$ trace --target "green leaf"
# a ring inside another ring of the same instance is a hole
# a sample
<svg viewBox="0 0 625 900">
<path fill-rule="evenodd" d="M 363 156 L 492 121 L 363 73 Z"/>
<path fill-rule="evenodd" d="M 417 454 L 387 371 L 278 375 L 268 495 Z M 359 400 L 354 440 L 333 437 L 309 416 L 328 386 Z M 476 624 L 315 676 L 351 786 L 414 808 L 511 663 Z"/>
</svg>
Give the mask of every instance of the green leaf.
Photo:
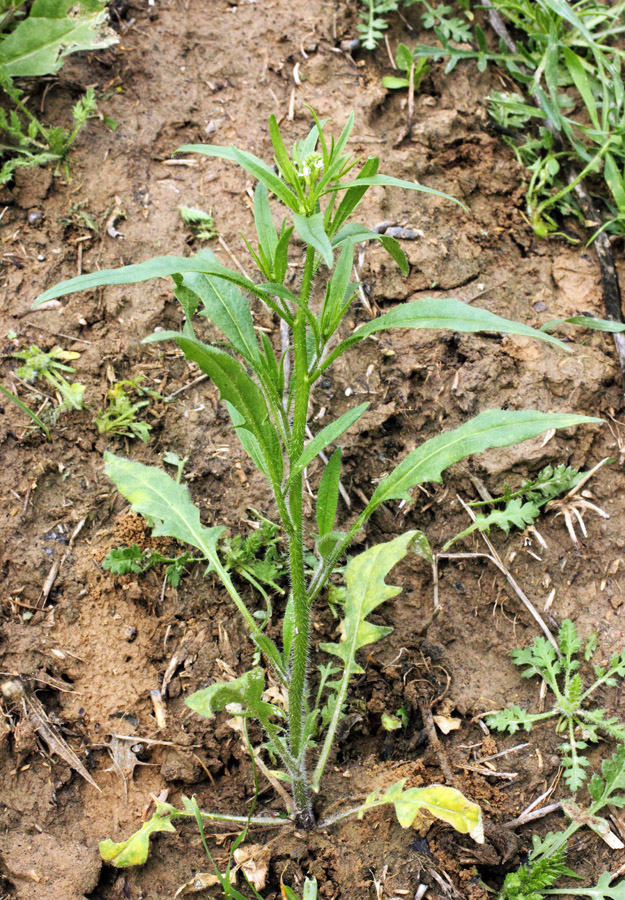
<svg viewBox="0 0 625 900">
<path fill-rule="evenodd" d="M 99 851 L 102 859 L 115 867 L 120 868 L 144 864 L 147 860 L 149 852 L 150 835 L 159 832 L 172 832 L 176 831 L 170 820 L 170 815 L 162 816 L 155 812 L 150 820 L 144 823 L 140 829 L 124 842 L 116 843 L 109 839 L 100 842 Z"/>
<path fill-rule="evenodd" d="M 299 202 L 296 196 L 274 172 L 267 164 L 253 154 L 239 150 L 235 146 L 199 145 L 184 145 L 178 148 L 174 153 L 199 153 L 206 156 L 224 159 L 238 163 L 242 168 L 263 184 L 279 198 L 290 209 L 295 210 L 299 209 Z"/>
<path fill-rule="evenodd" d="M 293 213 L 293 220 L 297 234 L 306 243 L 314 247 L 320 255 L 327 266 L 331 268 L 333 264 L 333 253 L 331 244 L 328 236 L 325 231 L 324 222 L 324 215 L 320 212 L 310 216 L 306 216 L 298 213 Z"/>
<path fill-rule="evenodd" d="M 268 192 L 266 187 L 259 182 L 255 190 L 254 197 L 254 216 L 256 229 L 260 245 L 268 259 L 273 262 L 278 241 L 278 236 L 271 212 L 268 197 Z"/>
<path fill-rule="evenodd" d="M 5 74 L 14 77 L 49 75 L 59 70 L 68 54 L 76 51 L 101 49 L 118 42 L 119 38 L 107 25 L 108 15 L 103 3 L 90 3 L 71 0 L 45 0 L 45 2 L 34 3 L 29 16 L 17 24 L 10 34 L 0 39 L 0 67 Z"/>
<path fill-rule="evenodd" d="M 41 420 L 22 400 L 1 385 L 0 386 L 0 393 L 7 397 L 12 402 L 23 412 L 27 414 L 43 431 L 48 439 L 50 439 L 50 432 L 46 425 Z"/>
<path fill-rule="evenodd" d="M 568 352 L 571 350 L 561 341 L 543 332 L 526 325 L 501 317 L 489 311 L 452 298 L 434 299 L 429 298 L 402 304 L 359 327 L 343 344 L 346 348 L 379 331 L 394 328 L 447 329 L 466 333 L 489 332 L 512 334 L 547 341 Z"/>
<path fill-rule="evenodd" d="M 343 311 L 349 286 L 353 262 L 354 243 L 347 239 L 341 250 L 332 277 L 328 283 L 324 302 L 320 318 L 320 327 L 324 338 L 329 338 L 335 331 Z"/>
<path fill-rule="evenodd" d="M 396 53 L 396 63 L 398 68 L 407 71 L 410 69 L 413 63 L 413 54 L 406 44 L 400 43 L 397 48 Z"/>
<path fill-rule="evenodd" d="M 379 626 L 366 621 L 366 617 L 385 601 L 401 592 L 401 588 L 386 584 L 385 579 L 390 570 L 406 555 L 415 536 L 415 531 L 409 531 L 391 541 L 379 544 L 360 554 L 349 562 L 345 570 L 346 593 L 344 603 L 344 618 L 341 623 L 341 643 L 321 643 L 321 649 L 342 659 L 345 667 L 345 678 L 354 673 L 360 673 L 364 671 L 355 661 L 356 652 L 364 646 L 376 642 L 391 632 L 392 628 L 385 626 Z"/>
<path fill-rule="evenodd" d="M 334 442 L 362 416 L 369 406 L 369 402 L 365 402 L 349 410 L 333 422 L 326 426 L 307 444 L 298 460 L 293 463 L 290 475 L 291 479 L 309 465 L 327 445 Z"/>
<path fill-rule="evenodd" d="M 463 834 L 468 834 L 478 843 L 484 843 L 484 835 L 481 810 L 477 804 L 469 800 L 459 791 L 454 788 L 442 785 L 432 785 L 425 788 L 412 788 L 405 791 L 393 802 L 399 823 L 404 828 L 410 827 L 421 810 L 425 810 L 434 817 L 448 823 L 457 831 Z"/>
<path fill-rule="evenodd" d="M 383 503 L 393 499 L 411 499 L 409 491 L 416 485 L 429 481 L 442 481 L 441 473 L 451 465 L 469 456 L 491 448 L 509 446 L 535 437 L 553 428 L 565 428 L 584 423 L 599 423 L 603 420 L 597 418 L 568 414 L 551 414 L 533 411 L 488 410 L 456 429 L 436 436 L 413 451 L 388 475 L 381 480 L 373 495 L 367 508 L 371 512 Z"/>
<path fill-rule="evenodd" d="M 376 175 L 367 177 L 358 177 L 357 181 L 338 183 L 333 185 L 329 185 L 326 190 L 329 192 L 363 186 L 384 186 L 395 187 L 423 192 L 443 198 L 459 205 L 463 210 L 468 211 L 466 206 L 460 201 L 444 193 L 420 184 L 416 182 L 407 181 L 390 176 L 382 175 Z"/>
<path fill-rule="evenodd" d="M 202 301 L 203 309 L 201 313 L 217 325 L 232 345 L 237 350 L 250 362 L 258 360 L 260 356 L 252 319 L 249 300 L 244 296 L 235 284 L 214 276 L 197 273 L 189 273 L 181 277 L 181 284 L 196 294 Z M 217 258 L 212 251 L 205 249 L 197 254 L 212 265 L 219 265 Z"/>
<path fill-rule="evenodd" d="M 236 715 L 244 715 L 250 712 L 261 719 L 265 719 L 276 713 L 276 708 L 261 700 L 265 684 L 265 673 L 260 667 L 248 671 L 243 675 L 229 682 L 216 682 L 208 687 L 193 693 L 185 699 L 185 704 L 194 711 L 207 718 L 212 718 L 216 713 L 224 710 L 231 704 L 239 704 L 244 708 L 244 712 L 237 711 Z"/>
<path fill-rule="evenodd" d="M 393 90 L 394 89 L 403 89 L 409 87 L 409 80 L 405 78 L 394 76 L 384 76 L 382 79 L 382 83 L 383 87 Z"/>
<path fill-rule="evenodd" d="M 330 458 L 324 470 L 318 490 L 316 505 L 316 517 L 320 538 L 332 532 L 334 525 L 338 504 L 342 450 L 339 446 Z"/>
<path fill-rule="evenodd" d="M 283 461 L 282 450 L 276 430 L 271 422 L 263 393 L 247 373 L 241 363 L 220 349 L 179 333 L 159 332 L 149 337 L 149 341 L 158 340 L 175 339 L 187 358 L 197 363 L 201 370 L 209 375 L 219 389 L 222 398 L 236 408 L 245 421 L 236 428 L 246 428 L 256 439 L 263 464 L 259 468 L 273 484 L 277 485 L 281 483 Z M 244 446 L 246 451 L 251 453 L 248 447 Z"/>
<path fill-rule="evenodd" d="M 113 481 L 120 492 L 130 503 L 134 511 L 155 521 L 154 536 L 168 536 L 198 548 L 207 556 L 215 555 L 217 542 L 225 530 L 222 526 L 206 528 L 201 524 L 199 511 L 193 503 L 186 487 L 178 483 L 162 470 L 116 456 L 108 452 L 104 454 L 106 475 Z"/>
<path fill-rule="evenodd" d="M 567 68 L 586 106 L 588 113 L 595 128 L 600 129 L 600 125 L 595 101 L 588 76 L 581 59 L 573 50 L 566 46 L 562 46 L 561 50 Z"/>
<path fill-rule="evenodd" d="M 379 159 L 376 157 L 371 157 L 366 161 L 361 170 L 355 183 L 357 185 L 351 188 L 346 191 L 342 198 L 332 222 L 331 229 L 331 235 L 335 234 L 358 205 L 367 190 L 367 185 L 358 186 L 358 179 L 365 178 L 376 175 L 379 165 Z"/>
</svg>

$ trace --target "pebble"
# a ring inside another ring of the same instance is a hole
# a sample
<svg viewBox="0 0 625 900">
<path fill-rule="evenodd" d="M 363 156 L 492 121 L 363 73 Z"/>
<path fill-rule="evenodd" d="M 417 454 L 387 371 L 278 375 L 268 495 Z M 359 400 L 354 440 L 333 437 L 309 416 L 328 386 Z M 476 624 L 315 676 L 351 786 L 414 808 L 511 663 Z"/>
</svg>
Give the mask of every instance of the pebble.
<svg viewBox="0 0 625 900">
<path fill-rule="evenodd" d="M 43 215 L 41 211 L 34 209 L 29 212 L 28 217 L 28 221 L 29 225 L 33 226 L 37 225 L 41 223 L 43 219 Z"/>
<path fill-rule="evenodd" d="M 125 639 L 130 643 L 136 639 L 138 631 L 136 626 L 127 626 L 125 630 Z"/>
</svg>

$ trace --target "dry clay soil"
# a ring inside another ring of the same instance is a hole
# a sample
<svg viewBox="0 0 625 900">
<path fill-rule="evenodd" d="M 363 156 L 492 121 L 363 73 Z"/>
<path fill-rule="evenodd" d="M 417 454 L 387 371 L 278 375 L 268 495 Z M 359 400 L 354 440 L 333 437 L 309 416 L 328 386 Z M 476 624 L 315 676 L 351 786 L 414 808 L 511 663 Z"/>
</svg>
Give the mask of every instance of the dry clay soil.
<svg viewBox="0 0 625 900">
<path fill-rule="evenodd" d="M 0 896 L 28 900 L 171 898 L 178 887 L 209 866 L 192 825 L 154 839 L 147 866 L 121 871 L 100 864 L 98 840 L 127 838 L 150 813 L 150 796 L 196 795 L 203 808 L 245 814 L 254 792 L 251 765 L 225 715 L 206 723 L 184 707 L 185 694 L 249 666 L 251 647 L 220 587 L 196 569 L 175 589 L 164 584 L 161 568 L 142 576 L 111 576 L 99 566 L 109 548 L 131 543 L 152 547 L 150 535 L 102 473 L 105 449 L 158 465 L 167 450 L 188 458 L 185 478 L 207 524 L 225 524 L 232 534 L 249 532 L 250 508 L 275 517 L 271 501 L 231 429 L 217 392 L 171 345 L 140 344 L 157 327 L 179 327 L 182 314 L 166 281 L 74 295 L 44 310 L 29 311 L 35 296 L 64 277 L 163 255 L 197 252 L 176 211 L 179 203 L 212 211 L 221 240 L 209 244 L 224 263 L 251 268 L 239 233 L 252 230 L 251 181 L 231 163 L 197 157 L 191 164 L 170 164 L 171 152 L 185 142 L 234 143 L 269 160 L 268 117 L 277 114 L 288 142 L 307 134 L 310 104 L 338 130 L 354 109 L 353 153 L 381 156 L 384 172 L 446 191 L 466 203 L 467 213 L 433 196 L 381 189 L 371 191 L 358 217 L 370 227 L 384 220 L 418 231 L 418 239 L 402 242 L 411 264 L 407 279 L 373 246 L 358 261 L 369 301 L 353 308 L 346 329 L 406 300 L 450 295 L 533 326 L 581 312 L 604 313 L 594 251 L 559 239 L 537 241 L 523 219 L 522 175 L 511 153 L 487 128 L 484 99 L 501 77 L 461 65 L 448 77 L 435 65 L 417 98 L 411 127 L 402 93 L 386 94 L 379 79 L 391 70 L 384 47 L 374 54 L 344 52 L 340 42 L 355 37 L 356 3 L 156 0 L 155 5 L 116 7 L 121 42 L 103 53 L 70 58 L 58 77 L 36 86 L 31 101 L 48 121 L 65 121 L 82 88 L 92 84 L 105 93 L 102 109 L 120 123 L 115 133 L 97 119 L 89 123 L 72 153 L 69 180 L 49 169 L 21 173 L 2 197 L 2 289 L 0 293 L 2 382 L 34 406 L 42 401 L 15 380 L 12 353 L 33 343 L 79 352 L 75 378 L 85 384 L 87 409 L 61 415 L 46 442 L 8 402 L 0 418 L 2 631 L 0 649 L 3 682 L 19 679 L 27 700 L 5 698 L 0 728 Z M 514 701 L 538 707 L 538 685 L 520 679 L 507 654 L 533 640 L 538 628 L 504 578 L 483 558 L 447 564 L 440 572 L 441 616 L 425 631 L 433 607 L 431 572 L 417 559 L 392 573 L 403 592 L 376 612 L 373 620 L 395 629 L 362 660 L 365 671 L 352 685 L 348 714 L 316 805 L 318 813 L 334 812 L 404 776 L 412 786 L 451 779 L 483 807 L 488 839 L 481 847 L 437 823 L 425 834 L 402 830 L 388 809 L 312 834 L 251 832 L 250 841 L 268 848 L 267 898 L 279 897 L 279 878 L 297 887 L 305 874 L 317 876 L 321 898 L 413 897 L 423 882 L 430 897 L 486 898 L 480 879 L 495 887 L 529 847 L 532 827 L 505 829 L 507 823 L 558 779 L 558 737 L 550 725 L 521 736 L 488 735 L 479 716 Z M 571 616 L 583 637 L 598 631 L 598 662 L 623 647 L 623 470 L 623 393 L 612 341 L 608 335 L 570 330 L 571 354 L 523 339 L 434 332 L 380 334 L 338 364 L 314 392 L 314 428 L 366 398 L 372 405 L 345 442 L 344 483 L 353 508 L 339 510 L 345 523 L 396 460 L 423 441 L 487 408 L 533 408 L 601 416 L 607 424 L 580 428 L 472 459 L 447 471 L 443 485 L 426 485 L 407 509 L 393 504 L 379 511 L 359 538 L 360 549 L 413 527 L 423 528 L 435 549 L 469 523 L 457 497 L 476 499 L 475 477 L 494 493 L 561 461 L 587 470 L 608 455 L 617 458 L 590 482 L 593 499 L 611 518 L 586 514 L 587 537 L 573 545 L 561 517 L 546 514 L 539 523 L 546 549 L 530 534 L 491 535 L 496 548 L 523 589 L 553 628 Z M 150 444 L 98 435 L 93 418 L 113 381 L 141 375 L 145 386 L 174 401 L 152 400 L 146 416 L 153 430 Z M 623 856 L 582 831 L 568 861 L 589 879 L 623 864 Z M 101 790 L 96 790 L 49 747 L 33 709 L 71 746 Z M 337 621 L 323 602 L 315 609 L 313 653 L 336 633 Z M 391 46 L 417 38 L 418 14 L 411 11 L 388 32 Z M 456 719 L 459 728 L 435 742 L 427 728 L 431 714 Z M 406 709 L 407 727 L 390 735 L 381 728 L 381 714 Z M 279 344 L 276 321 L 255 305 L 255 323 Z M 261 780 L 258 811 L 281 808 L 271 789 Z M 165 721 L 159 728 L 150 694 L 164 685 Z M 225 864 L 231 837 L 208 837 L 219 863 Z M 619 686 L 600 696 L 605 708 L 619 714 Z M 594 767 L 612 748 L 603 744 L 590 758 Z M 536 830 L 564 827 L 556 813 Z M 492 762 L 480 759 L 522 745 Z M 477 538 L 460 549 L 485 550 Z M 623 278 L 622 244 L 614 245 Z M 310 468 L 313 490 L 321 469 Z"/>
</svg>

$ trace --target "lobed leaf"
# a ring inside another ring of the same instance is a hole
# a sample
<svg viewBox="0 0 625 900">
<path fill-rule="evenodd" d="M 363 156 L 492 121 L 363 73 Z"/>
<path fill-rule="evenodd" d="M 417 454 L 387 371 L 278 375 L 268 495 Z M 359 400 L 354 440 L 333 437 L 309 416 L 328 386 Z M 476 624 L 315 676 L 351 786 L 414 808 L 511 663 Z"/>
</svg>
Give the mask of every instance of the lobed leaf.
<svg viewBox="0 0 625 900">
<path fill-rule="evenodd" d="M 388 475 L 381 480 L 373 495 L 367 508 L 370 515 L 380 504 L 393 499 L 411 499 L 410 490 L 417 485 L 429 481 L 441 481 L 442 472 L 451 465 L 469 456 L 491 448 L 509 446 L 535 437 L 553 428 L 565 428 L 582 423 L 600 423 L 600 419 L 570 414 L 551 414 L 533 411 L 488 410 L 456 429 L 436 436 L 413 451 Z"/>
<path fill-rule="evenodd" d="M 143 864 L 148 860 L 150 837 L 153 833 L 164 832 L 171 832 L 175 833 L 175 829 L 171 822 L 169 815 L 163 817 L 156 811 L 150 820 L 144 823 L 141 828 L 125 841 L 116 843 L 109 839 L 100 842 L 99 851 L 102 859 L 115 867 L 120 868 Z"/>
<path fill-rule="evenodd" d="M 251 713 L 262 720 L 275 713 L 276 709 L 270 704 L 262 700 L 262 696 L 265 686 L 265 672 L 260 668 L 256 668 L 233 680 L 226 682 L 217 682 L 199 691 L 193 693 L 185 699 L 185 703 L 190 709 L 207 718 L 213 718 L 216 712 L 224 711 L 231 703 L 243 706 L 244 711 L 235 713 L 239 715 L 245 715 Z"/>
<path fill-rule="evenodd" d="M 107 452 L 104 455 L 106 475 L 113 481 L 120 492 L 130 503 L 134 511 L 155 521 L 153 535 L 171 537 L 198 548 L 207 556 L 216 554 L 216 545 L 225 528 L 221 526 L 206 528 L 201 524 L 199 510 L 194 504 L 186 487 L 178 483 L 165 472 L 157 468 L 119 457 Z"/>
</svg>

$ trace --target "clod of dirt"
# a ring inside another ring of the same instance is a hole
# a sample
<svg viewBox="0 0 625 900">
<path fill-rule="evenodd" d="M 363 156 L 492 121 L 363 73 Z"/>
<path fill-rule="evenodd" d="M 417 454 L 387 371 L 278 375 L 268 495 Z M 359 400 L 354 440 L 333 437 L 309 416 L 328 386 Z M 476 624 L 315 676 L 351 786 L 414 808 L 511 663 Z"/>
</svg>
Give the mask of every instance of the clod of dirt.
<svg viewBox="0 0 625 900">
<path fill-rule="evenodd" d="M 162 765 L 160 771 L 165 781 L 170 782 L 179 781 L 186 784 L 193 784 L 203 779 L 204 772 L 202 767 L 198 761 L 193 757 L 186 754 L 182 754 L 175 750 L 168 752 Z"/>
<path fill-rule="evenodd" d="M 59 842 L 49 834 L 28 834 L 13 832 L 0 836 L 0 871 L 14 884 L 16 900 L 81 900 L 96 887 L 100 875 L 101 863 L 97 849 L 68 839 Z"/>
</svg>

